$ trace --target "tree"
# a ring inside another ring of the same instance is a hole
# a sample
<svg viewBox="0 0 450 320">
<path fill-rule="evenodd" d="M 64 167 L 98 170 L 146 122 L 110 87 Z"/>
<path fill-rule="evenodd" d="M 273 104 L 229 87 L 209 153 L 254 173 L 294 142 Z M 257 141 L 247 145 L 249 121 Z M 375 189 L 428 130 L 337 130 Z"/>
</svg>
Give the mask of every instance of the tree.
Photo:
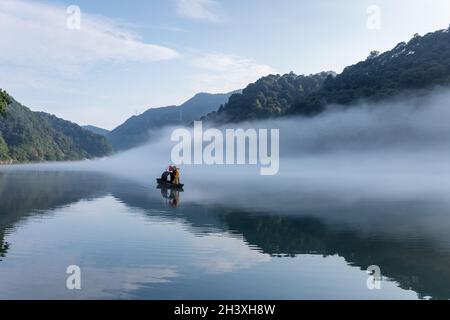
<svg viewBox="0 0 450 320">
<path fill-rule="evenodd" d="M 6 143 L 0 133 L 0 161 L 5 160 L 9 160 L 8 151 L 8 147 Z"/>
<path fill-rule="evenodd" d="M 7 105 L 11 103 L 11 101 L 8 94 L 4 91 L 1 88 L 0 90 L 0 114 L 4 113 L 6 109 Z"/>
<path fill-rule="evenodd" d="M 380 54 L 380 52 L 376 50 L 372 50 L 374 51 L 371 51 L 367 59 L 370 60 L 368 59 L 373 59 L 379 56 Z"/>
</svg>

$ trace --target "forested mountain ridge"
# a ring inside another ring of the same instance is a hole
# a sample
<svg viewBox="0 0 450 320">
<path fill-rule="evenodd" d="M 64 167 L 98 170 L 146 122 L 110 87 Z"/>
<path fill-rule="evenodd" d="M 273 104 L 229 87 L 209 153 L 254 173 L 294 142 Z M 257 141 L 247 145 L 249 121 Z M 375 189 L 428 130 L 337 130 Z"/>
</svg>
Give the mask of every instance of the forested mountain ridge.
<svg viewBox="0 0 450 320">
<path fill-rule="evenodd" d="M 408 42 L 401 42 L 393 49 L 381 54 L 373 50 L 366 60 L 345 68 L 342 73 L 334 77 L 328 77 L 322 89 L 312 94 L 300 101 L 289 111 L 293 114 L 314 115 L 325 110 L 326 106 L 332 104 L 347 105 L 362 99 L 375 101 L 394 96 L 402 92 L 412 92 L 423 89 L 431 88 L 437 85 L 450 85 L 450 26 L 449 29 L 436 31 L 422 36 L 416 35 Z"/>
<path fill-rule="evenodd" d="M 112 151 L 108 139 L 117 151 L 131 148 L 148 141 L 152 130 L 158 130 L 168 125 L 187 125 L 199 119 L 220 124 L 295 115 L 312 116 L 319 114 L 334 105 L 350 105 L 362 100 L 376 101 L 407 92 L 415 93 L 432 87 L 450 85 L 450 28 L 422 35 L 415 35 L 409 42 L 401 42 L 391 50 L 381 54 L 373 50 L 366 60 L 346 68 L 338 75 L 332 72 L 323 72 L 308 76 L 291 73 L 283 75 L 268 75 L 247 86 L 241 93 L 232 92 L 225 94 L 198 94 L 181 105 L 150 109 L 138 116 L 133 116 L 112 131 L 101 131 L 105 137 L 95 133 L 99 128 L 90 127 L 86 130 L 75 124 L 45 113 L 32 111 L 18 103 L 4 91 L 0 89 L 0 162 L 48 161 L 55 160 L 73 160 L 105 156 Z"/>
<path fill-rule="evenodd" d="M 0 116 L 0 161 L 4 163 L 50 161 L 77 160 L 89 158 L 101 157 L 111 153 L 112 149 L 107 140 L 103 137 L 86 130 L 74 123 L 64 120 L 43 112 L 34 112 L 17 102 L 9 96 L 7 105 L 3 108 L 3 112 Z"/>
<path fill-rule="evenodd" d="M 230 122 L 237 122 L 293 115 L 314 116 L 324 111 L 330 105 L 348 105 L 361 100 L 370 100 L 375 101 L 394 96 L 401 93 L 431 88 L 437 85 L 445 86 L 450 84 L 450 28 L 429 33 L 423 36 L 416 35 L 408 42 L 401 42 L 393 49 L 381 54 L 376 51 L 372 51 L 367 59 L 344 69 L 342 73 L 338 75 L 332 72 L 323 72 L 315 75 L 305 76 L 298 76 L 293 73 L 282 75 L 270 75 L 262 78 L 246 87 L 242 93 L 231 96 L 228 102 L 216 112 L 211 113 L 201 119 L 220 124 Z"/>
<path fill-rule="evenodd" d="M 251 120 L 282 116 L 286 114 L 288 111 L 296 102 L 321 89 L 325 80 L 330 76 L 335 76 L 334 72 L 323 72 L 308 76 L 298 75 L 291 73 L 283 75 L 268 75 L 247 86 L 242 93 L 232 95 L 227 103 L 216 112 L 213 112 L 202 118 L 202 120 L 211 121 L 218 123 L 237 122 L 245 120 Z"/>
</svg>

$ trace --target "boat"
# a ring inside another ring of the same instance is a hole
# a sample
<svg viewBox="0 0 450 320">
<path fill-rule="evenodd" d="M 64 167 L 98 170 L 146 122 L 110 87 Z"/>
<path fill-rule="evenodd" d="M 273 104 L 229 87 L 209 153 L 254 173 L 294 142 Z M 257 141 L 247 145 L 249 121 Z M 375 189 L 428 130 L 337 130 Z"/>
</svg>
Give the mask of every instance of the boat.
<svg viewBox="0 0 450 320">
<path fill-rule="evenodd" d="M 168 181 L 163 181 L 163 180 L 159 178 L 155 180 L 158 182 L 156 183 L 160 186 L 163 186 L 167 188 L 180 189 L 182 189 L 184 186 L 184 184 L 174 184 Z"/>
</svg>

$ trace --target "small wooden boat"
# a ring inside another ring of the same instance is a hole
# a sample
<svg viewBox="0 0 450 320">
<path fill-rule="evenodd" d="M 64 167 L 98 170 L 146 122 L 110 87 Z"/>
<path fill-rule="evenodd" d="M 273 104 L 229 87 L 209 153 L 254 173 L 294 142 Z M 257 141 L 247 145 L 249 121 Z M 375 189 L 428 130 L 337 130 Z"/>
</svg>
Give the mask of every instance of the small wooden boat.
<svg viewBox="0 0 450 320">
<path fill-rule="evenodd" d="M 163 186 L 167 188 L 180 189 L 182 189 L 184 186 L 184 184 L 174 184 L 168 181 L 163 181 L 163 180 L 159 178 L 155 180 L 158 182 L 156 183 L 160 186 Z"/>
</svg>

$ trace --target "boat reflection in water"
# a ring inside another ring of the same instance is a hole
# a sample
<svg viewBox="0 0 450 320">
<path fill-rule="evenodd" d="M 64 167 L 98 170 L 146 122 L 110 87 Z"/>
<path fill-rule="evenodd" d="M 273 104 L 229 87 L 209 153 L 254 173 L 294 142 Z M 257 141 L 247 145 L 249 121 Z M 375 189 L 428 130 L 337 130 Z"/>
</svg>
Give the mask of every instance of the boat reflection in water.
<svg viewBox="0 0 450 320">
<path fill-rule="evenodd" d="M 162 197 L 166 200 L 167 204 L 173 207 L 177 207 L 180 203 L 180 192 L 184 192 L 183 188 L 179 189 L 169 188 L 165 186 L 159 186 L 156 188 L 160 189 Z"/>
</svg>

